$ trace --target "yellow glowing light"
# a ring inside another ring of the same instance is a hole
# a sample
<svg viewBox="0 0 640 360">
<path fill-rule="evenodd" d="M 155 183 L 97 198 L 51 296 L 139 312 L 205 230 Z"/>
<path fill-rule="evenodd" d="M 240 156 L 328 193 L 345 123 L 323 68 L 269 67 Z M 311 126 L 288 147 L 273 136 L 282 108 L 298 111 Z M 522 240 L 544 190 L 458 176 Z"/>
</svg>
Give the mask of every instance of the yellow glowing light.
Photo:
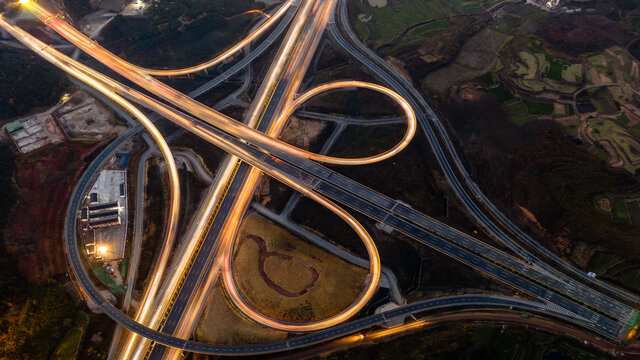
<svg viewBox="0 0 640 360">
<path fill-rule="evenodd" d="M 413 323 L 395 326 L 388 329 L 376 331 L 367 334 L 365 338 L 371 339 L 375 339 L 395 335 L 404 332 L 417 329 L 426 326 L 430 324 L 430 322 L 422 320 Z"/>
<path fill-rule="evenodd" d="M 348 336 L 341 339 L 337 340 L 338 343 L 353 343 L 361 341 L 364 339 L 364 335 L 362 334 L 353 334 L 355 335 Z"/>
<path fill-rule="evenodd" d="M 99 254 L 104 255 L 106 254 L 107 250 L 108 249 L 104 246 L 99 246 L 97 250 Z"/>
<path fill-rule="evenodd" d="M 20 5 L 21 4 L 25 4 L 29 2 L 29 0 L 19 0 Z"/>
</svg>

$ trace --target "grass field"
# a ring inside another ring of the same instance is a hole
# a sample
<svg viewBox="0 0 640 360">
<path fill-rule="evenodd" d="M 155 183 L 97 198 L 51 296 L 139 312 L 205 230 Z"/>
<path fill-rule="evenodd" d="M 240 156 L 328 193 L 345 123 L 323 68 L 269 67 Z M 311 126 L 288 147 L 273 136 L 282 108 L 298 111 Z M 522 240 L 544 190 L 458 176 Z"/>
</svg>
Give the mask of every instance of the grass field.
<svg viewBox="0 0 640 360">
<path fill-rule="evenodd" d="M 387 6 L 376 8 L 368 5 L 366 1 L 355 1 L 351 3 L 352 11 L 357 15 L 353 25 L 360 38 L 370 41 L 376 47 L 389 44 L 410 27 L 433 20 L 437 20 L 411 30 L 395 46 L 403 46 L 411 45 L 446 30 L 449 26 L 448 18 L 454 14 L 478 14 L 484 11 L 483 5 L 492 5 L 497 0 L 482 1 L 472 0 L 396 0 L 388 2 Z"/>
<path fill-rule="evenodd" d="M 574 64 L 567 66 L 567 68 L 563 71 L 562 72 L 562 80 L 566 82 L 575 83 L 581 83 L 582 81 L 582 68 L 583 68 L 582 64 Z"/>
<path fill-rule="evenodd" d="M 605 252 L 597 251 L 589 260 L 588 270 L 596 273 L 597 274 L 603 274 L 613 266 L 620 262 L 620 257 L 610 253 Z"/>
<path fill-rule="evenodd" d="M 335 314 L 346 307 L 357 297 L 364 282 L 364 278 L 368 271 L 363 268 L 355 266 L 295 236 L 286 230 L 256 215 L 250 215 L 244 220 L 234 253 L 234 276 L 241 292 L 251 304 L 266 314 L 276 318 L 291 321 L 308 321 L 322 319 Z M 268 256 L 264 263 L 264 270 L 268 278 L 281 288 L 292 293 L 296 293 L 307 284 L 311 284 L 310 271 L 301 262 L 314 269 L 319 276 L 308 292 L 298 296 L 285 296 L 268 284 L 260 273 L 260 248 L 255 241 L 247 237 L 249 235 L 259 236 L 264 240 L 267 251 L 294 258 L 288 260 L 280 256 Z"/>
<path fill-rule="evenodd" d="M 101 266 L 100 266 L 93 269 L 93 272 L 98 279 L 107 287 L 108 287 L 110 291 L 117 295 L 120 295 L 124 293 L 124 289 L 115 282 L 107 273 L 105 269 Z"/>
<path fill-rule="evenodd" d="M 551 115 L 553 112 L 553 104 L 544 102 L 537 102 L 525 99 L 523 101 L 527 109 L 529 114 L 534 115 Z"/>
<path fill-rule="evenodd" d="M 614 221 L 627 225 L 631 225 L 631 221 L 628 210 L 626 204 L 625 199 L 620 197 L 615 197 L 612 202 L 613 208 L 613 213 L 612 211 Z"/>
<path fill-rule="evenodd" d="M 616 106 L 613 102 L 606 88 L 596 92 L 592 98 L 590 99 L 592 103 L 596 109 L 596 111 L 602 114 L 615 114 L 618 110 Z"/>
<path fill-rule="evenodd" d="M 423 42 L 425 38 L 434 36 L 439 34 L 446 30 L 449 26 L 449 19 L 442 19 L 419 26 L 412 29 L 399 41 L 390 47 L 389 52 L 394 53 L 398 50 L 408 46 L 419 45 Z"/>
<path fill-rule="evenodd" d="M 76 318 L 76 326 L 70 329 L 60 343 L 51 359 L 54 360 L 72 360 L 76 359 L 77 352 L 85 331 L 89 323 L 89 315 L 83 312 L 79 312 Z"/>
<path fill-rule="evenodd" d="M 435 1 L 411 0 L 397 0 L 381 8 L 375 8 L 369 5 L 365 2 L 354 2 L 353 6 L 355 6 L 358 14 L 364 14 L 364 18 L 370 18 L 369 35 L 366 39 L 372 42 L 375 47 L 389 43 L 409 27 L 431 19 L 444 17 L 448 15 L 449 11 L 440 4 Z M 358 27 L 362 32 L 362 27 L 358 26 Z M 361 32 L 359 36 L 365 36 Z"/>
<path fill-rule="evenodd" d="M 600 160 L 605 161 L 607 161 L 609 157 L 608 153 L 603 149 L 599 147 L 592 147 L 589 152 L 595 156 Z"/>
<path fill-rule="evenodd" d="M 281 340 L 286 339 L 287 333 L 264 327 L 240 315 L 234 307 L 229 302 L 223 293 L 220 285 L 218 283 L 207 299 L 205 307 L 202 315 L 196 327 L 195 334 L 196 338 L 200 341 L 224 345 L 256 344 Z"/>
<path fill-rule="evenodd" d="M 524 63 L 519 63 L 515 74 L 522 76 L 526 79 L 534 79 L 536 76 L 538 66 L 538 62 L 535 56 L 527 52 L 520 52 L 519 54 L 521 59 Z"/>
<path fill-rule="evenodd" d="M 638 136 L 631 131 L 634 128 L 628 129 L 619 125 L 617 121 L 606 119 L 601 119 L 596 118 L 587 120 L 590 127 L 596 130 L 594 134 L 597 139 L 609 141 L 613 146 L 624 162 L 623 167 L 632 174 L 635 174 L 636 169 L 640 168 L 637 164 L 640 162 L 640 155 L 637 148 L 632 141 L 631 142 L 629 136 Z"/>
<path fill-rule="evenodd" d="M 624 112 L 616 118 L 615 121 L 618 125 L 625 127 L 630 123 L 630 120 L 627 115 Z"/>
<path fill-rule="evenodd" d="M 517 101 L 512 101 L 507 103 L 503 104 L 503 110 L 507 115 L 510 121 L 516 125 L 521 126 L 532 120 L 532 118 L 529 114 L 526 106 L 523 102 Z"/>
<path fill-rule="evenodd" d="M 539 92 L 547 90 L 570 94 L 577 90 L 576 85 L 582 81 L 582 64 L 576 64 L 572 65 L 556 59 L 551 56 L 545 54 L 543 50 L 534 43 L 530 43 L 530 52 L 521 50 L 518 54 L 521 61 L 510 64 L 510 66 L 518 77 L 514 79 L 514 83 L 524 90 L 531 92 Z"/>
<path fill-rule="evenodd" d="M 501 102 L 505 102 L 510 100 L 513 98 L 511 94 L 503 87 L 502 86 L 499 86 L 487 89 L 486 90 L 487 92 L 495 96 L 497 100 Z"/>
<path fill-rule="evenodd" d="M 518 17 L 510 14 L 506 14 L 505 16 L 499 17 L 495 17 L 490 23 L 490 28 L 507 35 L 512 35 L 516 32 L 518 27 L 522 24 L 522 20 Z"/>
<path fill-rule="evenodd" d="M 483 9 L 478 1 L 464 1 L 459 7 L 460 11 L 464 14 L 475 14 L 479 13 L 483 11 Z"/>
<path fill-rule="evenodd" d="M 548 65 L 544 70 L 542 76 L 556 81 L 563 81 L 562 72 L 568 68 L 569 64 L 557 59 L 553 58 L 553 57 L 546 54 L 545 59 Z"/>
</svg>

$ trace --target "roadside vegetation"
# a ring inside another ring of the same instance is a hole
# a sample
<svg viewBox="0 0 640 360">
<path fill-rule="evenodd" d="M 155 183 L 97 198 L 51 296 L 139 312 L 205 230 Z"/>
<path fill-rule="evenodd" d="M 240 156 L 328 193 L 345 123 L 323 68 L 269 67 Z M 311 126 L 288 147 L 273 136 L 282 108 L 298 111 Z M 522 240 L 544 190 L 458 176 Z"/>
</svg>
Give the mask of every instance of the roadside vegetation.
<svg viewBox="0 0 640 360">
<path fill-rule="evenodd" d="M 240 39 L 246 32 L 251 23 L 261 14 L 252 13 L 241 15 L 244 11 L 264 8 L 264 3 L 248 0 L 240 0 L 208 1 L 200 0 L 195 2 L 175 1 L 167 1 L 151 2 L 143 17 L 128 17 L 117 15 L 104 30 L 103 34 L 105 46 L 128 60 L 140 65 L 161 68 L 193 65 L 211 58 Z"/>
<path fill-rule="evenodd" d="M 77 311 L 72 299 L 67 293 L 62 284 L 54 279 L 50 279 L 39 285 L 31 283 L 18 271 L 18 264 L 5 249 L 6 227 L 18 198 L 18 188 L 14 182 L 15 156 L 5 144 L 0 143 L 0 289 L 0 359 L 50 359 L 61 341 L 73 326 L 82 326 L 82 313 Z M 73 341 L 69 340 L 68 344 L 73 347 Z"/>
<path fill-rule="evenodd" d="M 147 181 L 145 189 L 144 216 L 143 225 L 142 246 L 135 289 L 143 289 L 155 258 L 159 251 L 163 240 L 163 229 L 165 222 L 165 205 L 168 200 L 165 196 L 162 174 L 159 170 L 158 165 L 152 163 L 147 169 Z"/>
<path fill-rule="evenodd" d="M 366 1 L 349 3 L 350 24 L 359 37 L 422 90 L 452 136 L 456 138 L 468 170 L 485 194 L 514 221 L 550 249 L 586 271 L 594 271 L 602 280 L 640 292 L 638 265 L 640 258 L 637 242 L 640 232 L 639 206 L 640 176 L 640 64 L 635 56 L 640 53 L 640 41 L 634 41 L 640 31 L 637 5 L 628 1 L 612 3 L 597 1 L 586 3 L 570 2 L 562 3 L 570 8 L 583 8 L 578 14 L 551 14 L 530 5 L 501 3 L 499 12 L 464 12 L 462 8 L 473 9 L 473 5 L 455 1 L 442 2 L 398 0 L 379 8 L 372 7 Z M 393 192 L 396 182 L 430 170 L 408 166 L 412 175 L 394 176 L 396 180 L 371 184 L 373 188 L 403 200 L 403 195 Z M 372 183 L 371 170 L 340 168 L 341 172 L 357 180 Z M 426 201 L 425 195 L 418 193 L 404 201 L 426 211 L 439 201 Z M 435 181 L 434 187 L 447 201 L 446 186 Z M 478 2 L 484 11 L 494 5 L 487 2 Z M 391 163 L 378 165 L 389 173 Z M 455 224 L 450 217 L 446 222 L 458 227 L 466 224 Z M 401 154 L 392 160 L 404 163 Z M 435 4 L 439 9 L 424 10 Z M 428 168 L 437 170 L 437 163 Z"/>
<path fill-rule="evenodd" d="M 565 338 L 545 332 L 516 326 L 497 327 L 484 325 L 450 324 L 445 324 L 411 333 L 403 337 L 393 339 L 385 338 L 376 344 L 353 347 L 348 350 L 331 354 L 325 357 L 328 360 L 336 360 L 356 358 L 360 359 L 369 358 L 417 359 L 424 358 L 427 353 L 429 359 L 470 359 L 487 360 L 499 359 L 503 360 L 520 359 L 542 360 L 547 359 L 567 359 L 598 360 L 612 358 L 609 354 L 604 353 L 592 348 L 585 348 L 578 341 Z"/>
<path fill-rule="evenodd" d="M 57 102 L 69 85 L 68 81 L 61 72 L 47 62 L 41 59 L 38 55 L 21 51 L 4 48 L 0 54 L 0 80 L 3 84 L 0 88 L 0 121 L 23 115 L 31 111 L 36 107 L 50 106 Z"/>
<path fill-rule="evenodd" d="M 76 22 L 80 20 L 83 17 L 94 11 L 91 5 L 91 0 L 63 0 L 65 11 L 70 15 L 72 19 Z"/>
</svg>

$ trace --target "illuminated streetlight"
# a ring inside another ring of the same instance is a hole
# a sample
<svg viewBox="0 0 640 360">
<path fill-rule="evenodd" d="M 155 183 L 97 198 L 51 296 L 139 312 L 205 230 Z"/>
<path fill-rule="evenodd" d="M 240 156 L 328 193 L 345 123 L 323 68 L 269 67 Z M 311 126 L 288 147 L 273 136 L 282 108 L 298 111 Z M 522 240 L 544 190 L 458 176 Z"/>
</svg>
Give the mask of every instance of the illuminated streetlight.
<svg viewBox="0 0 640 360">
<path fill-rule="evenodd" d="M 29 2 L 29 0 L 19 0 L 20 5 L 21 4 L 25 4 Z"/>
<path fill-rule="evenodd" d="M 107 251 L 107 248 L 104 246 L 99 246 L 97 250 L 100 255 L 105 255 Z"/>
</svg>

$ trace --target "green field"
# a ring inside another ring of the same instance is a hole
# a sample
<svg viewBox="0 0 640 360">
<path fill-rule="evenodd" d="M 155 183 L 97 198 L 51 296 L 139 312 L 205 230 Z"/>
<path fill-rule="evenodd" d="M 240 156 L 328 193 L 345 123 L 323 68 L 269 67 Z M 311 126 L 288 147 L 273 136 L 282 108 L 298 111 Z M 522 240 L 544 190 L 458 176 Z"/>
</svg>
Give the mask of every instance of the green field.
<svg viewBox="0 0 640 360">
<path fill-rule="evenodd" d="M 630 119 L 628 117 L 625 113 L 623 113 L 617 117 L 615 121 L 618 125 L 625 127 L 630 123 Z"/>
<path fill-rule="evenodd" d="M 588 125 L 595 130 L 594 136 L 599 140 L 605 140 L 610 142 L 616 151 L 624 161 L 624 168 L 631 173 L 635 174 L 636 169 L 640 169 L 640 166 L 637 165 L 640 160 L 640 155 L 629 140 L 629 136 L 639 136 L 634 131 L 638 126 L 628 129 L 620 125 L 617 121 L 606 119 L 593 118 L 588 120 Z"/>
<path fill-rule="evenodd" d="M 425 25 L 414 28 L 400 40 L 397 46 L 403 46 L 412 45 L 425 38 L 436 35 L 448 28 L 450 16 L 456 14 L 478 14 L 484 11 L 483 4 L 492 5 L 496 0 L 481 1 L 473 0 L 397 0 L 389 1 L 386 6 L 379 8 L 372 7 L 365 1 L 351 1 L 352 12 L 357 16 L 352 20 L 354 28 L 360 37 L 369 41 L 376 47 L 390 44 L 397 39 L 406 29 L 421 24 Z"/>
<path fill-rule="evenodd" d="M 532 52 L 520 51 L 518 54 L 520 61 L 515 62 L 510 65 L 517 77 L 514 77 L 514 83 L 524 90 L 535 93 L 547 90 L 570 94 L 577 90 L 576 85 L 582 82 L 582 64 L 576 64 L 572 65 L 545 54 L 543 49 L 534 43 L 530 43 L 529 47 Z"/>
<path fill-rule="evenodd" d="M 71 360 L 75 359 L 77 350 L 83 334 L 83 330 L 77 327 L 74 327 L 67 333 L 51 359 L 58 360 Z"/>
<path fill-rule="evenodd" d="M 491 72 L 480 75 L 476 78 L 481 81 L 485 86 L 490 86 L 494 84 L 494 80 L 493 75 Z"/>
<path fill-rule="evenodd" d="M 502 86 L 499 86 L 487 89 L 486 90 L 487 92 L 495 96 L 497 100 L 501 102 L 505 102 L 510 100 L 513 98 L 511 94 L 503 87 Z"/>
<path fill-rule="evenodd" d="M 603 161 L 607 161 L 609 156 L 607 152 L 603 149 L 600 147 L 595 146 L 588 151 L 599 159 L 599 160 Z"/>
<path fill-rule="evenodd" d="M 430 19 L 436 19 L 448 16 L 449 11 L 438 3 L 434 1 L 410 0 L 400 0 L 389 3 L 386 7 L 376 8 L 369 6 L 366 2 L 353 2 L 360 19 L 370 19 L 367 25 L 369 32 L 367 39 L 373 43 L 375 47 L 390 43 L 409 27 L 426 21 Z M 362 31 L 362 26 L 356 26 L 356 30 Z M 359 33 L 363 37 L 367 34 Z M 361 20 L 355 20 L 361 22 Z"/>
<path fill-rule="evenodd" d="M 72 360 L 76 359 L 77 352 L 81 342 L 84 333 L 90 321 L 89 315 L 83 312 L 79 312 L 76 318 L 76 326 L 70 329 L 60 343 L 51 359 L 54 360 Z"/>
<path fill-rule="evenodd" d="M 583 67 L 582 64 L 572 64 L 567 67 L 563 72 L 562 70 L 562 80 L 566 82 L 575 83 L 581 83 L 582 81 L 582 71 Z"/>
<path fill-rule="evenodd" d="M 124 293 L 122 286 L 120 286 L 113 280 L 102 266 L 100 266 L 93 269 L 93 272 L 96 276 L 104 285 L 108 287 L 110 291 L 111 291 L 117 295 L 120 295 Z"/>
<path fill-rule="evenodd" d="M 553 112 L 553 104 L 544 102 L 537 102 L 524 99 L 523 101 L 527 108 L 529 114 L 534 115 L 551 115 Z"/>
<path fill-rule="evenodd" d="M 529 53 L 525 52 L 521 52 L 519 53 L 522 63 L 517 64 L 516 74 L 522 76 L 526 79 L 535 79 L 538 67 L 538 62 L 535 56 Z"/>
<path fill-rule="evenodd" d="M 441 33 L 446 30 L 449 26 L 449 19 L 444 19 L 442 20 L 434 21 L 417 27 L 408 32 L 403 38 L 392 46 L 389 51 L 390 53 L 394 53 L 396 50 L 404 48 L 408 46 L 420 45 L 426 38 L 434 36 Z"/>
<path fill-rule="evenodd" d="M 631 221 L 624 197 L 623 198 L 617 197 L 612 200 L 613 212 L 613 217 L 614 221 L 627 225 L 631 225 Z"/>
<path fill-rule="evenodd" d="M 501 106 L 511 122 L 518 126 L 522 126 L 532 120 L 532 118 L 528 113 L 526 105 L 522 102 L 518 101 L 506 103 Z"/>
<path fill-rule="evenodd" d="M 570 66 L 566 63 L 564 61 L 558 60 L 546 54 L 545 59 L 549 65 L 545 69 L 542 76 L 553 80 L 559 81 L 563 81 L 562 72 Z"/>
<path fill-rule="evenodd" d="M 604 252 L 598 251 L 589 259 L 589 266 L 588 264 L 589 271 L 592 271 L 598 274 L 603 274 L 614 265 L 620 262 L 620 257 L 613 254 Z"/>
<path fill-rule="evenodd" d="M 475 14 L 479 13 L 483 11 L 483 9 L 478 1 L 465 1 L 459 6 L 460 11 L 464 14 Z"/>
<path fill-rule="evenodd" d="M 128 264 L 127 259 L 124 259 L 121 264 L 120 272 L 121 276 L 123 279 L 127 277 L 126 276 L 128 268 Z"/>
<path fill-rule="evenodd" d="M 518 17 L 514 16 L 510 14 L 506 14 L 505 16 L 499 17 L 494 18 L 490 23 L 490 28 L 504 34 L 511 35 L 515 33 L 518 27 L 522 24 L 522 20 Z"/>
</svg>

